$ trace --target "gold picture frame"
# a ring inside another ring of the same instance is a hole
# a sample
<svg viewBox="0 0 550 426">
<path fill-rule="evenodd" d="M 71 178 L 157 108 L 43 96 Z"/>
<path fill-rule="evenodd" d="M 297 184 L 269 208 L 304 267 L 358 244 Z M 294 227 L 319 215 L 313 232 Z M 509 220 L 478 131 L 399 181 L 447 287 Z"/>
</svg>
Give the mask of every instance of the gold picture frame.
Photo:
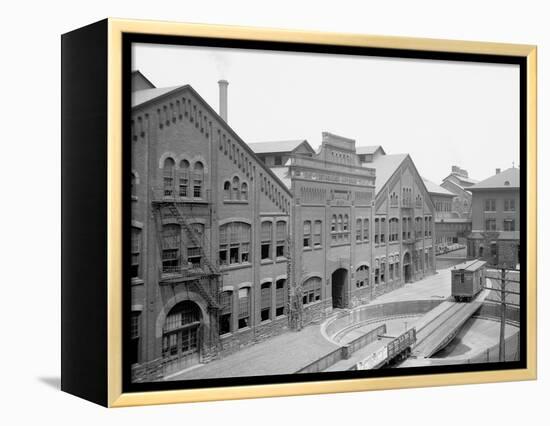
<svg viewBox="0 0 550 426">
<path fill-rule="evenodd" d="M 107 104 L 106 151 L 106 266 L 106 325 L 105 335 L 106 377 L 100 386 L 105 388 L 105 399 L 96 397 L 96 401 L 110 407 L 285 396 L 435 386 L 527 380 L 534 380 L 537 376 L 537 182 L 537 46 L 527 45 L 415 38 L 317 32 L 230 26 L 116 19 L 110 18 L 102 22 L 100 32 L 105 33 L 106 59 Z M 154 390 L 143 392 L 125 392 L 123 388 L 123 359 L 122 355 L 123 333 L 122 291 L 123 287 L 123 177 L 123 38 L 125 34 L 133 34 L 216 38 L 228 40 L 244 40 L 338 46 L 351 46 L 410 51 L 443 52 L 459 54 L 499 55 L 523 58 L 526 63 L 526 107 L 527 213 L 527 236 L 527 257 L 526 270 L 527 296 L 525 301 L 527 310 L 526 368 L 486 371 L 472 371 L 456 373 L 442 373 L 334 380 L 309 381 L 286 383 L 164 390 Z M 77 370 L 67 370 L 62 380 L 63 390 L 94 400 L 67 378 Z M 67 330 L 66 341 L 72 342 L 71 331 Z M 73 320 L 68 313 L 64 322 Z M 65 303 L 73 303 L 68 295 Z M 67 352 L 66 359 L 75 356 Z M 78 30 L 65 37 L 78 34 Z M 70 202 L 64 192 L 65 202 Z"/>
</svg>

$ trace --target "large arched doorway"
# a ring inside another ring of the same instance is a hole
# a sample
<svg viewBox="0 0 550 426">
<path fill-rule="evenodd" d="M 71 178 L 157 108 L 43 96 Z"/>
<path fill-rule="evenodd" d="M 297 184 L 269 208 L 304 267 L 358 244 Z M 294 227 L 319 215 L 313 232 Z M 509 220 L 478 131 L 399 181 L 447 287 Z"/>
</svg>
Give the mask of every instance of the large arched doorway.
<svg viewBox="0 0 550 426">
<path fill-rule="evenodd" d="M 179 303 L 172 308 L 166 317 L 163 328 L 162 343 L 162 355 L 165 368 L 164 375 L 182 370 L 198 363 L 200 359 L 200 349 L 201 313 L 200 309 L 196 303 L 187 300 Z"/>
<path fill-rule="evenodd" d="M 403 274 L 405 282 L 406 283 L 411 282 L 412 278 L 411 273 L 411 260 L 410 253 L 406 252 L 403 257 Z"/>
<path fill-rule="evenodd" d="M 346 304 L 345 292 L 348 274 L 348 270 L 341 268 L 335 271 L 332 275 L 331 284 L 332 282 L 332 302 L 333 308 L 345 308 Z"/>
</svg>

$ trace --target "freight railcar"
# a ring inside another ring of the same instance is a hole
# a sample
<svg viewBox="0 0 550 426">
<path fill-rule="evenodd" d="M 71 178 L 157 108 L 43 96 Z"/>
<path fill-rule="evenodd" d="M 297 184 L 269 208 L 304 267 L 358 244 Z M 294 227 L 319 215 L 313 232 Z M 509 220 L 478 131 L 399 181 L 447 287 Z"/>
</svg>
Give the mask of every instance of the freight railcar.
<svg viewBox="0 0 550 426">
<path fill-rule="evenodd" d="M 476 297 L 485 285 L 486 279 L 486 262 L 481 260 L 470 260 L 457 265 L 451 270 L 452 282 L 451 294 L 457 302 L 469 302 Z"/>
<path fill-rule="evenodd" d="M 408 357 L 411 351 L 412 346 L 416 343 L 416 328 L 413 327 L 391 341 L 386 345 L 382 346 L 352 368 L 354 370 L 362 370 L 377 369 L 392 362 L 404 359 Z"/>
</svg>

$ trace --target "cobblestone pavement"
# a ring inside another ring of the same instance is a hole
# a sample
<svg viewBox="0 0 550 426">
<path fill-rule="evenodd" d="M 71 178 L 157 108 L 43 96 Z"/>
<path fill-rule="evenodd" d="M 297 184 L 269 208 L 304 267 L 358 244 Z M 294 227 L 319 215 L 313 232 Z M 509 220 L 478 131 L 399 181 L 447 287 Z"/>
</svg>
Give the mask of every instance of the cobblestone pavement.
<svg viewBox="0 0 550 426">
<path fill-rule="evenodd" d="M 200 365 L 168 377 L 164 380 L 180 380 L 265 375 L 290 374 L 294 372 L 336 349 L 338 345 L 328 341 L 322 334 L 320 324 L 313 324 L 298 332 L 290 331 L 278 336 L 250 346 L 216 361 Z M 371 303 L 373 304 L 386 303 L 396 301 L 431 299 L 445 299 L 450 296 L 451 291 L 450 270 L 441 270 L 435 274 L 420 281 L 408 284 L 401 288 L 381 296 Z"/>
</svg>

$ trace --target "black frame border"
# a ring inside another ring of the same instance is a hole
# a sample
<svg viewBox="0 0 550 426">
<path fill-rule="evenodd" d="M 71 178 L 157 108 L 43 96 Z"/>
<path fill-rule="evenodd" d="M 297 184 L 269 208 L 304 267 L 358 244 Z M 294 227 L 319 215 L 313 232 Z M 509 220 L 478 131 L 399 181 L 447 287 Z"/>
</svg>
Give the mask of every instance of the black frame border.
<svg viewBox="0 0 550 426">
<path fill-rule="evenodd" d="M 122 182 L 123 263 L 122 290 L 122 389 L 124 393 L 170 390 L 185 390 L 205 388 L 311 382 L 404 376 L 510 370 L 527 368 L 527 290 L 527 262 L 529 246 L 527 242 L 527 171 L 529 166 L 527 152 L 527 57 L 516 56 L 382 48 L 252 40 L 131 33 L 122 33 L 122 143 L 123 147 Z M 520 361 L 420 367 L 363 371 L 353 371 L 240 377 L 160 382 L 132 383 L 129 353 L 123 349 L 129 347 L 130 341 L 129 333 L 131 305 L 130 266 L 131 218 L 130 183 L 131 159 L 131 138 L 130 131 L 131 109 L 131 52 L 133 43 L 141 43 L 171 45 L 279 51 L 284 52 L 337 54 L 402 59 L 410 59 L 519 65 L 520 93 L 520 211 L 522 218 L 520 225 L 521 250 L 520 255 L 520 292 L 524 294 L 520 299 Z"/>
</svg>

